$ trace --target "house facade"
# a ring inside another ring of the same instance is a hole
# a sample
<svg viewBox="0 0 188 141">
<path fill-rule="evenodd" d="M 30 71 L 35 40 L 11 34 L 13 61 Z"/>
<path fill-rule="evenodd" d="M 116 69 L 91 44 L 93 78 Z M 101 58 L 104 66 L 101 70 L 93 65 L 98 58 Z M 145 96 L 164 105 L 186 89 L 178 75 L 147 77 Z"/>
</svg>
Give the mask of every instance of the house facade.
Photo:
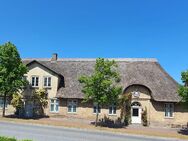
<svg viewBox="0 0 188 141">
<path fill-rule="evenodd" d="M 29 59 L 23 59 L 23 63 L 29 68 L 29 72 L 25 76 L 29 82 L 31 87 L 29 87 L 24 91 L 29 95 L 33 89 L 46 89 L 48 96 L 48 105 L 45 110 L 45 114 L 51 116 L 61 116 L 91 119 L 95 119 L 95 115 L 98 109 L 100 118 L 106 116 L 114 120 L 120 117 L 121 110 L 119 108 L 116 104 L 97 107 L 96 103 L 90 102 L 84 103 L 82 102 L 84 95 L 81 91 L 82 87 L 78 80 L 81 75 L 89 75 L 93 73 L 96 59 L 71 59 L 59 58 L 58 60 L 57 54 L 53 54 L 52 58 L 48 59 L 37 59 L 33 58 Z M 125 58 L 121 59 L 114 59 L 118 65 L 118 69 L 121 79 L 120 85 L 124 88 L 122 95 L 132 94 L 131 109 L 131 122 L 134 124 L 141 124 L 142 122 L 141 116 L 143 111 L 147 109 L 149 125 L 172 125 L 170 124 L 185 125 L 188 121 L 188 109 L 180 102 L 181 100 L 177 92 L 178 84 L 160 65 L 156 59 L 134 59 Z M 9 114 L 16 110 L 7 104 L 6 113 Z M 32 110 L 30 106 L 26 107 L 28 117 L 32 115 Z"/>
</svg>

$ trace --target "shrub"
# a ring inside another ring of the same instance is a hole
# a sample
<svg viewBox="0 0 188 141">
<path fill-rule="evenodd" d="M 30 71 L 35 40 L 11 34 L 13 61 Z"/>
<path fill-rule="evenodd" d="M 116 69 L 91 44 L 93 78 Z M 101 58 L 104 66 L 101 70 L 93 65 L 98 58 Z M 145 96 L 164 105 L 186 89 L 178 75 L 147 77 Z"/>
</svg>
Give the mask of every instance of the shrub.
<svg viewBox="0 0 188 141">
<path fill-rule="evenodd" d="M 148 126 L 147 111 L 147 109 L 146 107 L 142 114 L 142 120 L 143 126 Z"/>
</svg>

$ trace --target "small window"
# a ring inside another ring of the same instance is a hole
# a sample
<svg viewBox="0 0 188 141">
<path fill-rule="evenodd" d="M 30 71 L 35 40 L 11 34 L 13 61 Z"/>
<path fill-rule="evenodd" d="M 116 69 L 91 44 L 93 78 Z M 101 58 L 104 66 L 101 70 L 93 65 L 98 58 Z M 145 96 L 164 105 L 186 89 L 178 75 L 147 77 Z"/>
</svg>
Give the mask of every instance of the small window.
<svg viewBox="0 0 188 141">
<path fill-rule="evenodd" d="M 4 106 L 4 98 L 2 96 L 0 99 L 0 108 L 1 110 Z M 5 107 L 6 109 L 8 106 L 8 100 L 6 100 Z"/>
<path fill-rule="evenodd" d="M 51 87 L 51 77 L 44 77 L 44 87 Z"/>
<path fill-rule="evenodd" d="M 174 104 L 172 103 L 166 103 L 165 106 L 165 117 L 170 118 L 174 117 L 173 116 L 174 108 Z"/>
<path fill-rule="evenodd" d="M 134 117 L 138 117 L 139 115 L 139 109 L 137 108 L 133 108 L 132 111 L 132 116 Z"/>
<path fill-rule="evenodd" d="M 32 76 L 31 85 L 34 87 L 38 87 L 39 85 L 39 77 L 37 76 Z"/>
<path fill-rule="evenodd" d="M 50 102 L 50 112 L 54 112 L 55 113 L 59 112 L 59 100 L 57 99 L 51 99 Z"/>
<path fill-rule="evenodd" d="M 109 114 L 112 115 L 116 115 L 116 104 L 113 104 L 109 106 Z"/>
<path fill-rule="evenodd" d="M 98 110 L 98 113 L 101 113 L 101 106 L 99 106 L 96 104 L 94 104 L 93 109 L 93 113 L 96 114 Z"/>
<path fill-rule="evenodd" d="M 68 113 L 76 113 L 77 111 L 77 100 L 68 100 Z"/>
</svg>

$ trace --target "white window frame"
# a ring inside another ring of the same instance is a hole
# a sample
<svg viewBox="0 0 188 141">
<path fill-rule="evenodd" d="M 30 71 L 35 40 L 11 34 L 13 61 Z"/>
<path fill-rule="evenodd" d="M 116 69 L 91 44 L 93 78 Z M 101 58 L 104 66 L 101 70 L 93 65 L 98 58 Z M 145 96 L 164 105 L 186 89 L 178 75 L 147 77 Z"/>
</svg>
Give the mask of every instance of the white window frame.
<svg viewBox="0 0 188 141">
<path fill-rule="evenodd" d="M 97 114 L 97 110 L 99 115 L 100 113 L 101 115 L 101 109 L 102 109 L 100 105 L 99 104 L 99 107 L 97 103 L 94 103 L 93 106 L 93 114 Z M 96 107 L 96 111 L 95 113 L 95 109 Z M 99 109 L 100 109 L 100 110 L 99 111 Z"/>
<path fill-rule="evenodd" d="M 52 77 L 50 76 L 44 76 L 43 79 L 43 87 L 47 88 L 51 88 L 52 86 Z M 47 83 L 46 81 L 47 85 L 45 87 L 45 79 L 47 79 Z M 49 78 L 50 80 L 50 87 L 49 84 Z"/>
<path fill-rule="evenodd" d="M 50 111 L 51 113 L 58 113 L 59 112 L 59 99 L 50 99 Z M 54 109 L 53 110 L 51 109 L 51 105 L 54 105 Z M 58 110 L 56 110 L 57 108 Z M 53 100 L 53 102 L 52 101 Z M 57 107 L 58 107 L 58 108 Z"/>
<path fill-rule="evenodd" d="M 164 114 L 165 118 L 174 118 L 174 103 L 165 103 L 164 106 L 164 110 L 165 114 L 164 112 L 165 116 Z M 167 115 L 166 113 L 167 111 Z M 167 108 L 168 108 L 168 109 L 167 110 Z M 171 114 L 171 112 L 172 112 L 172 113 Z M 172 115 L 172 116 L 171 117 L 171 115 Z"/>
<path fill-rule="evenodd" d="M 3 109 L 4 104 L 3 106 L 4 102 L 4 97 L 0 97 L 0 101 L 3 101 L 1 102 L 0 103 L 0 109 Z M 8 107 L 8 99 L 6 99 L 5 109 L 9 108 Z"/>
<path fill-rule="evenodd" d="M 67 103 L 67 112 L 69 113 L 73 113 L 73 114 L 77 113 L 77 107 L 78 101 L 74 99 L 75 100 L 68 100 Z M 69 105 L 71 108 L 69 112 Z M 75 112 L 74 110 L 75 107 Z"/>
<path fill-rule="evenodd" d="M 39 84 L 40 80 L 39 76 L 31 76 L 31 86 L 34 87 L 39 87 Z M 36 86 L 36 78 L 38 78 L 38 86 Z M 34 86 L 33 83 L 33 77 L 34 79 Z"/>
<path fill-rule="evenodd" d="M 109 115 L 117 115 L 117 108 L 116 104 L 113 104 L 109 106 Z M 110 113 L 110 108 L 112 108 L 112 113 Z"/>
</svg>

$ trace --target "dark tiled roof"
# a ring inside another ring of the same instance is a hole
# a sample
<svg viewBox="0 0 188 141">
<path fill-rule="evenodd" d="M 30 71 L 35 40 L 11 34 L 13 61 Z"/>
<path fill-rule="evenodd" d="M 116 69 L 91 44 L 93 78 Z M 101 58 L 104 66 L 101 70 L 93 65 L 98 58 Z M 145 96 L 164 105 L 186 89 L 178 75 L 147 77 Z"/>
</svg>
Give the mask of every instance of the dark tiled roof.
<svg viewBox="0 0 188 141">
<path fill-rule="evenodd" d="M 156 101 L 179 102 L 180 98 L 177 93 L 178 84 L 177 83 L 174 79 L 169 76 L 159 64 L 156 59 L 117 59 L 113 59 L 117 61 L 119 67 L 118 68 L 119 71 L 121 76 L 121 85 L 122 85 L 124 89 L 131 85 L 137 84 L 139 85 L 143 85 L 149 88 L 151 92 L 152 98 Z M 65 85 L 65 87 L 61 87 L 58 91 L 57 93 L 57 97 L 68 98 L 83 98 L 83 94 L 81 91 L 82 87 L 80 83 L 78 82 L 78 78 L 82 75 L 89 75 L 93 72 L 95 63 L 95 59 L 59 59 L 56 61 L 51 62 L 50 59 L 23 59 L 23 62 L 26 64 L 30 63 L 31 61 L 36 60 L 50 69 L 60 74 L 64 77 Z"/>
</svg>

